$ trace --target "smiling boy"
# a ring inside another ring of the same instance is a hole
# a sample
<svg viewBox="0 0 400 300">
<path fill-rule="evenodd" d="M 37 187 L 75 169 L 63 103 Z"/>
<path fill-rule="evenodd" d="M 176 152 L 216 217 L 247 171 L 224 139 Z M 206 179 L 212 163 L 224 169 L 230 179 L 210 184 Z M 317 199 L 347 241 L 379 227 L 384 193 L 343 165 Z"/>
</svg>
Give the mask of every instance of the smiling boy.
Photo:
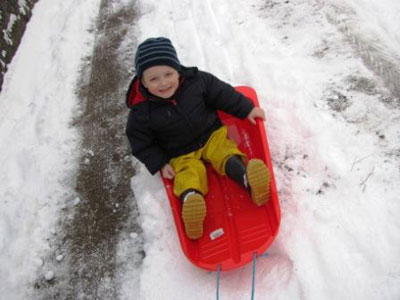
<svg viewBox="0 0 400 300">
<path fill-rule="evenodd" d="M 135 59 L 136 75 L 129 88 L 127 95 L 127 104 L 131 109 L 128 119 L 126 131 L 132 150 L 132 154 L 140 160 L 152 175 L 160 171 L 165 178 L 174 179 L 174 192 L 182 201 L 182 216 L 187 236 L 191 239 L 199 239 L 203 233 L 203 223 L 206 213 L 206 206 L 204 197 L 208 192 L 206 169 L 204 162 L 208 162 L 222 176 L 226 175 L 250 191 L 253 201 L 257 205 L 264 205 L 269 197 L 269 171 L 260 159 L 252 159 L 245 166 L 246 156 L 238 148 L 234 141 L 228 138 L 227 129 L 218 117 L 217 111 L 220 110 L 242 119 L 246 118 L 255 125 L 256 118 L 265 119 L 264 112 L 232 87 L 209 73 L 201 71 L 194 67 L 188 68 L 180 64 L 175 49 L 169 39 L 163 37 L 147 39 L 138 46 Z"/>
</svg>

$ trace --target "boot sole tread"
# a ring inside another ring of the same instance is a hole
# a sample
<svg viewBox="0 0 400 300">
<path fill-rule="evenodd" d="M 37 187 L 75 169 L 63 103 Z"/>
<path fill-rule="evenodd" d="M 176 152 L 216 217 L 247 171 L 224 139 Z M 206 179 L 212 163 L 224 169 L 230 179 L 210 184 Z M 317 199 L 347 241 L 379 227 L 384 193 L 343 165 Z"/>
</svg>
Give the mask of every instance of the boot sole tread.
<svg viewBox="0 0 400 300">
<path fill-rule="evenodd" d="M 206 212 L 206 208 L 204 198 L 199 194 L 198 194 L 188 196 L 182 207 L 182 217 L 185 227 L 186 235 L 191 239 L 196 239 L 200 238 L 203 234 L 203 223 L 205 218 Z"/>
<path fill-rule="evenodd" d="M 269 200 L 270 196 L 270 174 L 268 169 L 262 160 L 257 159 L 253 159 L 248 162 L 247 168 L 247 177 L 249 185 L 251 190 L 251 194 L 253 201 L 256 205 L 260 206 L 264 204 Z"/>
</svg>

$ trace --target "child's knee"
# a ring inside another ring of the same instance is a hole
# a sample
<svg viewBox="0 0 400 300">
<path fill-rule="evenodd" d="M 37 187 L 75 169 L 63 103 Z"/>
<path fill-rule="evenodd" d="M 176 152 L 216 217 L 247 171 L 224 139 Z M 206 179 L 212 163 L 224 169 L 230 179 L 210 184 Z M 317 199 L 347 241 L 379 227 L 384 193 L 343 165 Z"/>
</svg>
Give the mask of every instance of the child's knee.
<svg viewBox="0 0 400 300">
<path fill-rule="evenodd" d="M 178 197 L 183 192 L 188 189 L 194 189 L 200 192 L 204 195 L 208 193 L 207 178 L 206 167 L 202 161 L 196 160 L 187 160 L 183 163 L 179 164 L 175 170 L 174 192 Z"/>
</svg>

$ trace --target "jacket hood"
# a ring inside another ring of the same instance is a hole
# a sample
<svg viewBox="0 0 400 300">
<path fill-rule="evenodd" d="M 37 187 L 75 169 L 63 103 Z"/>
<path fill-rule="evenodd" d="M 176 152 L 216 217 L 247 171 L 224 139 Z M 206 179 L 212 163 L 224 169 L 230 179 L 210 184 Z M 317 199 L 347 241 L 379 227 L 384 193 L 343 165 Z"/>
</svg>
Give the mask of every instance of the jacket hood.
<svg viewBox="0 0 400 300">
<path fill-rule="evenodd" d="M 126 104 L 128 108 L 132 108 L 134 105 L 139 103 L 145 100 L 146 98 L 140 90 L 141 90 L 140 85 L 141 85 L 140 80 L 137 76 L 135 76 L 132 81 L 129 87 L 128 91 L 126 95 Z"/>
<path fill-rule="evenodd" d="M 135 76 L 131 82 L 128 89 L 126 96 L 126 104 L 128 108 L 131 108 L 137 104 L 138 104 L 152 97 L 153 96 L 149 95 L 146 89 L 141 83 L 139 76 Z M 186 79 L 192 77 L 196 75 L 198 71 L 197 67 L 187 67 L 181 66 L 181 70 L 180 74 L 183 79 Z"/>
</svg>

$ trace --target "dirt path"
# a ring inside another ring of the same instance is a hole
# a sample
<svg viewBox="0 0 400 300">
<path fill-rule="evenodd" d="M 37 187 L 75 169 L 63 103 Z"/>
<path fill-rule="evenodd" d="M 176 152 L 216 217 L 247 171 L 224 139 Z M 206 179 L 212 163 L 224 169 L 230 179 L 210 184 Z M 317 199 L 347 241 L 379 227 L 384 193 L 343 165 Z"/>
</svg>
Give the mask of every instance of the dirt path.
<svg viewBox="0 0 400 300">
<path fill-rule="evenodd" d="M 95 48 L 89 64 L 83 71 L 81 87 L 79 93 L 83 103 L 82 107 L 83 113 L 75 125 L 81 128 L 83 139 L 81 160 L 76 189 L 80 201 L 65 216 L 62 227 L 63 236 L 57 247 L 67 254 L 64 263 L 64 270 L 57 272 L 62 274 L 49 283 L 42 279 L 37 285 L 41 299 L 119 299 L 118 266 L 121 262 L 117 262 L 117 247 L 122 234 L 135 232 L 141 237 L 141 230 L 137 220 L 138 213 L 130 186 L 130 179 L 134 173 L 130 158 L 128 144 L 124 133 L 127 111 L 124 101 L 126 87 L 131 77 L 129 70 L 133 67 L 120 65 L 118 57 L 118 49 L 135 17 L 134 7 L 125 7 L 116 11 L 112 0 L 102 0 L 97 24 Z M 144 254 L 142 247 L 138 246 L 133 256 L 139 266 Z M 142 244 L 139 237 L 138 243 Z"/>
</svg>

